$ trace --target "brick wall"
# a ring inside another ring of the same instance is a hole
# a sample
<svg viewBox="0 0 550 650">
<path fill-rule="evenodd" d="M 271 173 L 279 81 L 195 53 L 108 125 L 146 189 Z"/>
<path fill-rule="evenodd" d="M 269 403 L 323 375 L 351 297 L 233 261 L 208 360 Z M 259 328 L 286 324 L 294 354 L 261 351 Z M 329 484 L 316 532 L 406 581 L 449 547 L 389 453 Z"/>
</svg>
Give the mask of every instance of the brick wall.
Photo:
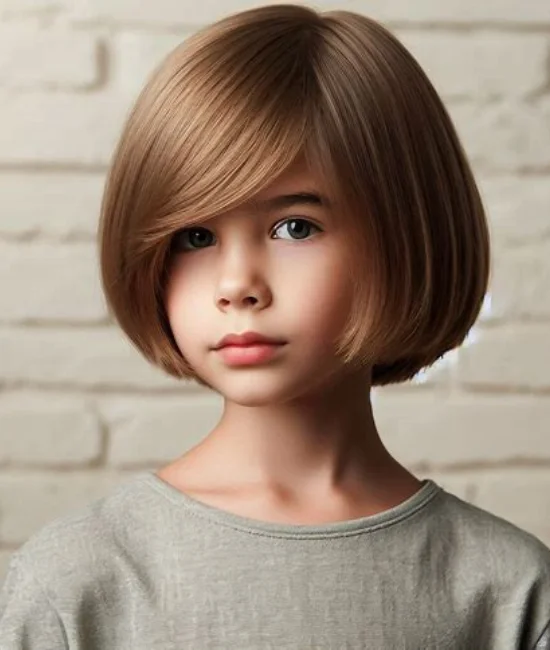
<svg viewBox="0 0 550 650">
<path fill-rule="evenodd" d="M 259 3 L 240 0 L 195 3 L 187 0 L 0 0 L 0 465 L 0 579 L 10 553 L 47 522 L 98 498 L 134 473 L 161 465 L 195 443 L 214 425 L 220 413 L 221 400 L 194 387 L 183 387 L 146 364 L 108 319 L 99 286 L 94 238 L 104 173 L 123 118 L 149 72 L 161 57 L 197 26 Z M 316 2 L 316 8 L 347 8 L 372 15 L 390 25 L 420 60 L 447 102 L 474 165 L 489 212 L 495 256 L 491 293 L 482 316 L 465 345 L 412 384 L 375 391 L 375 411 L 386 445 L 419 476 L 432 476 L 449 490 L 524 527 L 550 542 L 550 3 L 539 0 L 417 0 L 413 3 L 403 0 Z"/>
</svg>

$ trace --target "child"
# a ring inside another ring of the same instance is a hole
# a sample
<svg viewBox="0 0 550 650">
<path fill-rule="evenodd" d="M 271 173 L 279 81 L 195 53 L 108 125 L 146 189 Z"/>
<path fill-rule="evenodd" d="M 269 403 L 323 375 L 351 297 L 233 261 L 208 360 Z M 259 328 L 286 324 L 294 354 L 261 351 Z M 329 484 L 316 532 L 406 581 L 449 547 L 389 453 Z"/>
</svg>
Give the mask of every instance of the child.
<svg viewBox="0 0 550 650">
<path fill-rule="evenodd" d="M 442 102 L 413 58 L 387 30 L 368 18 L 345 11 L 318 13 L 301 6 L 274 5 L 235 14 L 197 33 L 167 57 L 146 86 L 129 117 L 113 160 L 103 200 L 99 237 L 103 284 L 109 304 L 121 327 L 147 359 L 177 378 L 192 378 L 224 396 L 224 415 L 204 441 L 165 467 L 127 480 L 108 496 L 43 528 L 14 553 L 0 601 L 0 647 L 4 650 L 129 650 L 208 649 L 530 650 L 550 647 L 550 552 L 535 536 L 446 492 L 432 480 L 415 478 L 385 449 L 374 423 L 369 396 L 371 386 L 406 381 L 462 342 L 479 313 L 489 278 L 489 241 L 483 207 L 468 163 Z"/>
</svg>

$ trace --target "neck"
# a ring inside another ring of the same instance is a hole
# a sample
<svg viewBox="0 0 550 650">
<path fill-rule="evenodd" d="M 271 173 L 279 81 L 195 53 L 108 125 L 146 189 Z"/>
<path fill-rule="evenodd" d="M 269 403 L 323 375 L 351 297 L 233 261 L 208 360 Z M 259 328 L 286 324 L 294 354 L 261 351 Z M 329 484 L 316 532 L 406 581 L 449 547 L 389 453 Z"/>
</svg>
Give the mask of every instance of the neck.
<svg viewBox="0 0 550 650">
<path fill-rule="evenodd" d="M 216 427 L 203 442 L 191 451 L 193 476 L 221 488 L 226 485 L 237 491 L 251 490 L 285 495 L 289 498 L 303 500 L 338 494 L 358 495 L 365 498 L 374 491 L 386 491 L 390 485 L 407 483 L 407 490 L 414 479 L 386 450 L 375 427 L 370 398 L 370 377 L 363 374 L 351 376 L 323 391 L 282 404 L 248 407 L 226 400 L 222 417 Z"/>
</svg>

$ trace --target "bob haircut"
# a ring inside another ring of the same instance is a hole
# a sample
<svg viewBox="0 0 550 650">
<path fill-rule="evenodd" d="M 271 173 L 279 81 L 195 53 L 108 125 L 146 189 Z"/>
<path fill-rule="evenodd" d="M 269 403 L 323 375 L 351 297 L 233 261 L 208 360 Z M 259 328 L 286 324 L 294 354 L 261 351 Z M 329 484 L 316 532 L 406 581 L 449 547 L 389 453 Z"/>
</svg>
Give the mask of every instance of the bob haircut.
<svg viewBox="0 0 550 650">
<path fill-rule="evenodd" d="M 462 343 L 480 311 L 487 288 L 490 262 L 489 235 L 483 206 L 469 163 L 442 101 L 416 60 L 386 28 L 365 16 L 346 11 L 317 12 L 299 5 L 271 5 L 236 13 L 194 33 L 166 57 L 151 76 L 128 115 L 109 170 L 102 203 L 98 235 L 102 284 L 110 312 L 143 356 L 172 376 L 203 382 L 183 356 L 174 339 L 164 306 L 164 293 L 171 266 L 171 243 L 175 232 L 232 209 L 251 199 L 301 156 L 323 182 L 323 188 L 349 229 L 349 250 L 354 292 L 347 325 L 336 350 L 349 363 L 372 367 L 372 386 L 404 381 Z"/>
</svg>

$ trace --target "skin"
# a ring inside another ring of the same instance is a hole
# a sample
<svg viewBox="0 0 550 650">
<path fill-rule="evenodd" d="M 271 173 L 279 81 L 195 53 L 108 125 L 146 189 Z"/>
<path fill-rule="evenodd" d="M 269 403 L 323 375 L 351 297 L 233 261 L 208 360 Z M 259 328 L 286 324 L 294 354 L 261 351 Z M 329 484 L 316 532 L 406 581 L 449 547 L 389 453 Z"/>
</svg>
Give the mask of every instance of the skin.
<svg viewBox="0 0 550 650">
<path fill-rule="evenodd" d="M 178 234 L 179 248 L 166 291 L 166 310 L 179 348 L 196 371 L 225 400 L 221 420 L 202 442 L 156 473 L 177 489 L 214 507 L 259 520 L 297 524 L 320 524 L 372 515 L 398 505 L 419 490 L 422 483 L 395 460 L 384 447 L 374 422 L 370 398 L 370 368 L 350 370 L 335 353 L 335 342 L 344 325 L 352 293 L 346 235 L 334 206 L 301 205 L 266 209 L 262 201 L 280 195 L 308 192 L 322 194 L 322 186 L 302 161 L 298 161 L 255 197 L 257 204 L 247 204 L 200 224 L 202 238 L 181 230 Z M 272 360 L 257 366 L 229 367 L 212 348 L 225 334 L 254 331 L 287 341 Z"/>
</svg>

